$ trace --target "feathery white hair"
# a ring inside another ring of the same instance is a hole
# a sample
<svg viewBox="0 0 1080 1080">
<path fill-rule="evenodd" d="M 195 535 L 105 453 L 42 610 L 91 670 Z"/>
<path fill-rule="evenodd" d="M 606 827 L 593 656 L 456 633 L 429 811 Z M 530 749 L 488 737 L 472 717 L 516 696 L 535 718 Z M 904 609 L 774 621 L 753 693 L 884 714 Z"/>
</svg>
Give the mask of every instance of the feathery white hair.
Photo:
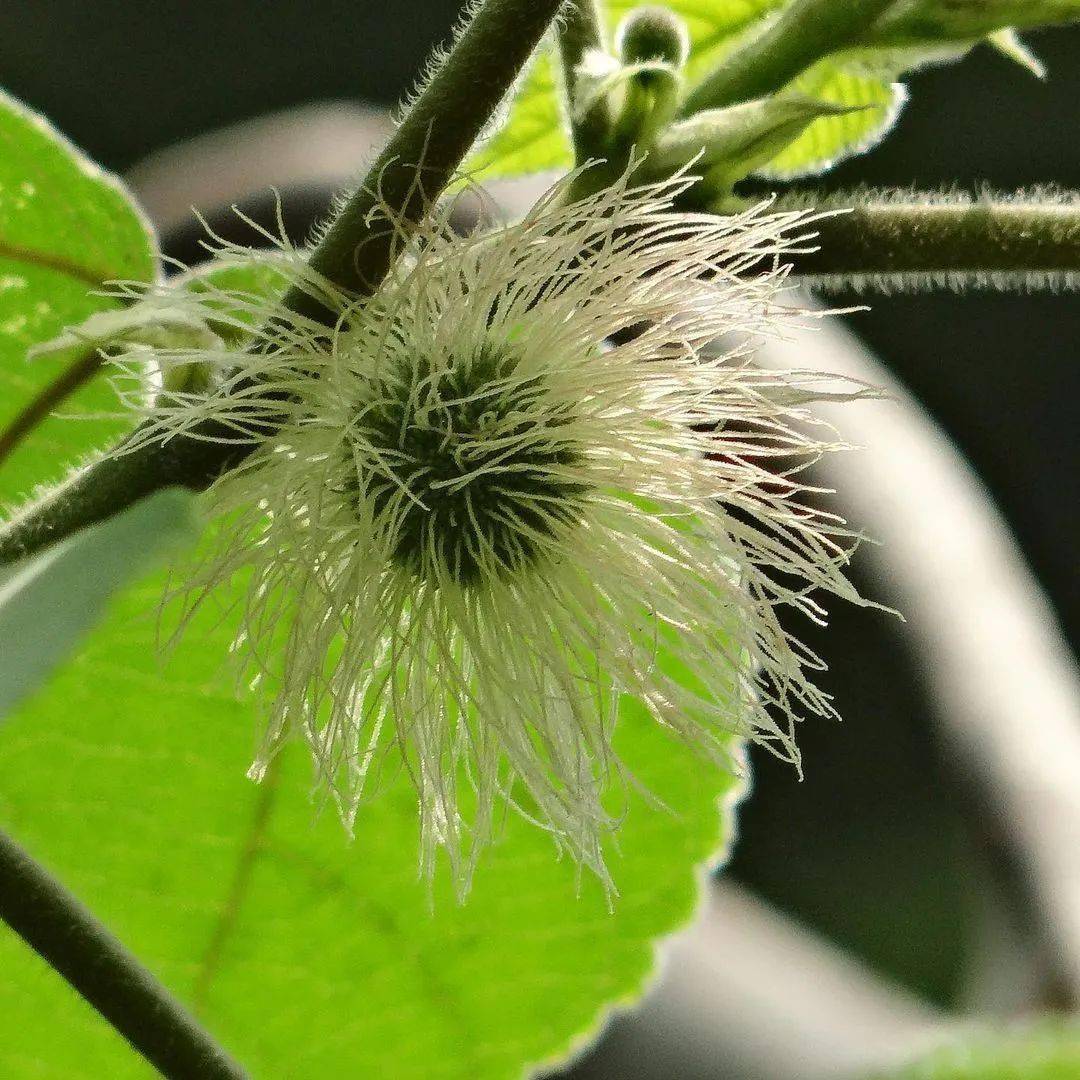
<svg viewBox="0 0 1080 1080">
<path fill-rule="evenodd" d="M 558 845 L 606 880 L 604 838 L 618 823 L 606 793 L 613 779 L 631 781 L 610 749 L 622 697 L 637 698 L 661 726 L 730 769 L 733 737 L 750 737 L 797 763 L 793 724 L 801 715 L 832 715 L 829 700 L 806 676 L 821 663 L 782 627 L 777 609 L 788 605 L 819 621 L 816 589 L 862 603 L 843 573 L 854 539 L 839 519 L 805 504 L 804 468 L 836 443 L 805 411 L 817 393 L 813 376 L 761 370 L 752 363 L 753 343 L 789 324 L 783 257 L 805 240 L 806 213 L 770 213 L 765 205 L 730 217 L 682 214 L 672 208 L 686 178 L 633 189 L 626 179 L 590 198 L 568 205 L 564 180 L 516 224 L 461 238 L 439 213 L 406 240 L 393 271 L 373 297 L 355 300 L 321 279 L 287 243 L 265 256 L 234 248 L 223 257 L 267 259 L 284 281 L 308 291 L 340 314 L 334 329 L 282 311 L 273 300 L 207 285 L 189 298 L 215 326 L 255 330 L 256 348 L 159 352 L 162 363 L 206 363 L 219 373 L 217 392 L 161 395 L 150 412 L 152 437 L 196 434 L 202 420 L 219 421 L 216 437 L 257 444 L 243 463 L 211 487 L 207 502 L 225 520 L 216 548 L 184 585 L 191 605 L 242 571 L 251 581 L 236 649 L 272 697 L 267 733 L 251 774 L 259 779 L 283 739 L 299 732 L 348 825 L 387 767 L 405 767 L 415 787 L 421 822 L 421 866 L 430 875 L 441 845 L 463 891 L 504 801 L 551 832 Z"/>
</svg>

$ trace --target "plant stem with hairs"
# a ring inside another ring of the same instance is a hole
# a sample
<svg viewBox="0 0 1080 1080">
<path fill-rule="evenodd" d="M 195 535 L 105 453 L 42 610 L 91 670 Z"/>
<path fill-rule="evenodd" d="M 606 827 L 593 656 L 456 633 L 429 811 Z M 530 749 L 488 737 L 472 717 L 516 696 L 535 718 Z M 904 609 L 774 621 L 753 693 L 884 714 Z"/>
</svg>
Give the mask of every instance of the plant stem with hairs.
<svg viewBox="0 0 1080 1080">
<path fill-rule="evenodd" d="M 859 192 L 815 200 L 805 195 L 785 195 L 774 204 L 778 210 L 811 207 L 838 211 L 817 221 L 814 249 L 794 256 L 793 280 L 801 280 L 811 287 L 909 290 L 941 285 L 958 288 L 988 286 L 1016 289 L 1076 287 L 1080 282 L 1080 203 L 1074 195 L 999 198 L 923 195 L 897 197 Z M 82 527 L 107 518 L 157 489 L 176 483 L 200 491 L 249 450 L 194 438 L 176 438 L 166 443 L 150 443 L 129 454 L 104 457 L 70 479 L 0 529 L 0 565 L 28 555 Z M 347 247 L 343 232 L 338 234 L 338 258 Z"/>
<path fill-rule="evenodd" d="M 440 195 L 518 75 L 558 11 L 562 0 L 488 0 L 458 37 L 454 47 L 411 106 L 398 129 L 353 196 L 345 204 L 310 258 L 313 269 L 349 293 L 369 296 L 386 276 L 401 238 Z M 0 536 L 0 564 L 16 560 L 83 527 L 101 521 L 163 486 L 180 485 L 199 491 L 247 454 L 247 447 L 227 447 L 196 437 L 172 439 L 167 445 L 151 443 L 127 455 L 105 457 L 72 477 L 37 505 L 11 522 Z M 293 288 L 283 299 L 284 308 L 319 322 L 332 323 L 334 315 L 309 293 Z"/>
<path fill-rule="evenodd" d="M 992 287 L 1001 290 L 1063 289 L 1080 287 L 1080 195 L 1037 190 L 1008 196 L 862 191 L 816 197 L 811 193 L 781 196 L 773 206 L 781 210 L 803 208 L 834 212 L 816 222 L 816 250 L 796 257 L 794 275 L 813 288 L 894 291 L 916 291 L 939 287 L 958 289 Z"/>
<path fill-rule="evenodd" d="M 244 1073 L 140 962 L 57 880 L 41 867 L 14 841 L 0 832 L 0 918 L 62 976 L 90 1004 L 162 1075 L 179 1080 L 242 1080 Z"/>
</svg>

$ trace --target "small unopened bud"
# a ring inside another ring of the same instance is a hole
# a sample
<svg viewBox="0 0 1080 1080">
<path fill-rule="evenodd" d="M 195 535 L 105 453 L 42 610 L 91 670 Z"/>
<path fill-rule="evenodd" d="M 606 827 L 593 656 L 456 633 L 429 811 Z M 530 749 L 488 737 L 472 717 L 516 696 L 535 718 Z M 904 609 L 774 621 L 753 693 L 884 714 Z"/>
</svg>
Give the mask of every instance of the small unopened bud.
<svg viewBox="0 0 1080 1080">
<path fill-rule="evenodd" d="M 656 6 L 645 6 L 631 11 L 620 24 L 617 33 L 617 42 L 620 57 L 625 65 L 659 60 L 679 68 L 686 62 L 689 46 L 688 34 L 682 21 L 668 9 Z"/>
<path fill-rule="evenodd" d="M 206 394 L 210 390 L 214 382 L 214 372 L 209 364 L 194 361 L 189 363 L 159 364 L 161 388 L 162 393 Z"/>
</svg>

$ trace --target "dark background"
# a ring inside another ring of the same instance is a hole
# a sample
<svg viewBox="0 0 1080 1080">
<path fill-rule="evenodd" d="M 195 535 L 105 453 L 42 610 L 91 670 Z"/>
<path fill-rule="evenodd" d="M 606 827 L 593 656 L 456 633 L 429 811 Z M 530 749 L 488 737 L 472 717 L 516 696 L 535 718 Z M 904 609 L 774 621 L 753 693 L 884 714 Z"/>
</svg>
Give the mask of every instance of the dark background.
<svg viewBox="0 0 1080 1080">
<path fill-rule="evenodd" d="M 979 930 L 978 893 L 986 873 L 978 843 L 968 832 L 949 778 L 939 767 L 931 716 L 897 624 L 872 613 L 838 610 L 828 635 L 808 642 L 831 661 L 828 684 L 847 723 L 804 728 L 801 740 L 808 775 L 804 783 L 768 759 L 756 762 L 756 794 L 741 813 L 740 842 L 731 873 L 933 1001 L 956 1005 Z M 254 2 L 250 0 L 188 0 L 172 3 L 88 3 L 84 0 L 11 0 L 0 6 L 0 84 L 49 116 L 61 130 L 110 169 L 122 170 L 150 151 L 213 127 L 306 101 L 345 98 L 390 104 L 407 88 L 433 42 L 445 37 L 459 6 L 449 0 Z M 851 317 L 852 326 L 920 397 L 975 463 L 1017 532 L 1073 643 L 1080 639 L 1075 545 L 1080 526 L 1077 492 L 1080 305 L 1075 296 L 932 296 L 875 298 L 871 312 Z M 829 187 L 866 183 L 1012 190 L 1040 182 L 1080 188 L 1080 28 L 1030 36 L 1052 73 L 1045 83 L 984 48 L 960 64 L 911 76 L 912 100 L 886 143 L 829 176 Z"/>
</svg>

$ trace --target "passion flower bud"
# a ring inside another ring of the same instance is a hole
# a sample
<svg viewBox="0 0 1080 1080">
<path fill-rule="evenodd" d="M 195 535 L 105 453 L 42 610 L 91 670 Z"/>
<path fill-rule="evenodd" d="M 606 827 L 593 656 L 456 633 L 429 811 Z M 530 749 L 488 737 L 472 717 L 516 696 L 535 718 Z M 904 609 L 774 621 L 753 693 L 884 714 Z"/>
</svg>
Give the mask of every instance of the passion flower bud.
<svg viewBox="0 0 1080 1080">
<path fill-rule="evenodd" d="M 618 28 L 616 38 L 619 54 L 624 64 L 633 64 L 651 61 L 661 61 L 680 69 L 685 64 L 689 48 L 689 40 L 686 28 L 682 21 L 668 9 L 657 6 L 648 6 L 635 9 L 627 15 Z"/>
<path fill-rule="evenodd" d="M 796 761 L 793 726 L 798 714 L 832 715 L 828 698 L 807 676 L 819 662 L 782 625 L 776 610 L 787 606 L 819 620 L 813 588 L 859 600 L 842 573 L 854 538 L 837 519 L 806 504 L 802 468 L 834 444 L 805 425 L 806 378 L 751 366 L 751 341 L 783 330 L 784 249 L 805 242 L 806 214 L 690 215 L 672 209 L 692 181 L 682 177 L 630 190 L 630 171 L 592 198 L 567 200 L 573 174 L 516 224 L 457 238 L 437 218 L 401 240 L 401 258 L 376 293 L 360 302 L 339 292 L 289 248 L 265 261 L 337 307 L 335 333 L 266 299 L 248 351 L 209 349 L 200 359 L 221 369 L 213 394 L 159 394 L 136 438 L 168 439 L 211 420 L 222 441 L 254 443 L 242 466 L 222 476 L 206 495 L 218 546 L 183 579 L 184 596 L 197 605 L 240 575 L 251 589 L 238 614 L 236 652 L 266 698 L 267 734 L 251 775 L 258 780 L 285 737 L 303 738 L 347 825 L 387 772 L 403 768 L 416 787 L 423 869 L 430 875 L 443 849 L 462 893 L 507 804 L 547 830 L 558 845 L 608 884 L 604 840 L 619 824 L 610 785 L 628 782 L 611 742 L 623 702 L 636 701 L 657 726 L 729 769 L 732 735 L 753 738 Z M 228 294 L 220 289 L 212 302 L 190 293 L 191 315 L 224 319 Z M 256 297 L 235 293 L 236 318 L 254 312 Z M 158 363 L 192 362 L 191 352 L 162 350 Z"/>
</svg>

